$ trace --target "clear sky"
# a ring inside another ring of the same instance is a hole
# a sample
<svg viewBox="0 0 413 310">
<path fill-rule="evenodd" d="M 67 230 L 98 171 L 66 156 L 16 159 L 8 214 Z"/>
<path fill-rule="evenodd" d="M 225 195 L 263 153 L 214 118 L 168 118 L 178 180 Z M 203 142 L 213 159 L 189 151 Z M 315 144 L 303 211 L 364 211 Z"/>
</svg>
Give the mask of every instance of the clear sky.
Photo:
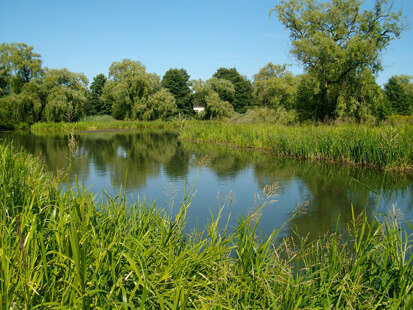
<svg viewBox="0 0 413 310">
<path fill-rule="evenodd" d="M 236 67 L 239 72 L 250 78 L 262 67 L 269 62 L 294 64 L 290 69 L 297 74 L 303 71 L 289 53 L 290 43 L 288 33 L 274 14 L 269 18 L 269 11 L 279 0 L 93 0 L 0 0 L 0 42 L 22 42 L 35 47 L 35 51 L 41 54 L 44 66 L 55 68 L 67 68 L 72 71 L 85 73 L 90 81 L 99 73 L 107 74 L 110 63 L 126 58 L 141 61 L 146 67 L 148 72 L 155 72 L 161 76 L 170 68 L 185 68 L 193 79 L 208 79 L 220 67 Z M 402 74 L 413 75 L 413 28 L 404 32 L 399 40 L 393 41 L 383 55 L 384 71 L 378 75 L 378 83 L 383 85 L 391 75 Z M 395 8 L 402 9 L 409 24 L 413 26 L 413 0 L 394 0 Z"/>
</svg>

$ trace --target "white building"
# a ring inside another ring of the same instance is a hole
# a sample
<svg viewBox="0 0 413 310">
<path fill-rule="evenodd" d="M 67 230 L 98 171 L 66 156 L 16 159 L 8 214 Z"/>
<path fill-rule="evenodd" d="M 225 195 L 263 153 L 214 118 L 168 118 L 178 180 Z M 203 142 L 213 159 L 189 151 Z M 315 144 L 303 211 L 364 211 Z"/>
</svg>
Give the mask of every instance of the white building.
<svg viewBox="0 0 413 310">
<path fill-rule="evenodd" d="M 205 110 L 205 107 L 199 106 L 194 106 L 193 109 L 195 112 L 199 113 Z"/>
</svg>

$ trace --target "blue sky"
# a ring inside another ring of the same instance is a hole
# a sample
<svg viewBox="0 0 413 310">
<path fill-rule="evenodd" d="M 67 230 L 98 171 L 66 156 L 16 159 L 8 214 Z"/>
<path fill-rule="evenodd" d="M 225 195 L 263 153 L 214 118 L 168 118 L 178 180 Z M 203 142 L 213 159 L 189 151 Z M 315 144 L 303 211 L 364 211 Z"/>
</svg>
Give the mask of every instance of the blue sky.
<svg viewBox="0 0 413 310">
<path fill-rule="evenodd" d="M 294 64 L 290 69 L 297 74 L 303 71 L 289 53 L 290 43 L 288 33 L 274 14 L 269 18 L 269 11 L 279 0 L 177 0 L 173 1 L 155 0 L 107 0 L 83 1 L 39 0 L 35 1 L 19 0 L 0 0 L 0 42 L 23 42 L 35 47 L 35 51 L 41 54 L 44 66 L 55 68 L 65 67 L 74 72 L 84 72 L 91 82 L 95 74 L 102 73 L 107 74 L 110 63 L 126 58 L 141 61 L 146 67 L 148 72 L 155 72 L 161 76 L 170 68 L 185 68 L 193 79 L 208 79 L 220 67 L 236 67 L 240 73 L 250 78 L 262 67 L 269 62 Z M 391 75 L 402 74 L 413 75 L 413 28 L 403 32 L 400 39 L 392 42 L 383 55 L 384 71 L 378 75 L 378 84 L 384 84 Z M 395 8 L 402 9 L 409 23 L 413 27 L 413 0 L 394 0 Z"/>
</svg>

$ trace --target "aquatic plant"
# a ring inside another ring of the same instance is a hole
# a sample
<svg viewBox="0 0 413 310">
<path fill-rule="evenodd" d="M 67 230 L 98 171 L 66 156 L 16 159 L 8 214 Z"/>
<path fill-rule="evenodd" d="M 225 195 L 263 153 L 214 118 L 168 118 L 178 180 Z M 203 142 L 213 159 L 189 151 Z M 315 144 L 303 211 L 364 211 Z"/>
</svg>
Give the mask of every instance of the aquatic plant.
<svg viewBox="0 0 413 310">
<path fill-rule="evenodd" d="M 363 165 L 373 166 L 388 170 L 413 171 L 413 129 L 412 125 L 394 126 L 387 125 L 379 126 L 372 126 L 356 124 L 332 125 L 318 125 L 284 126 L 261 124 L 231 124 L 220 122 L 191 122 L 181 134 L 179 139 L 191 141 L 225 143 L 232 146 L 270 150 L 279 155 L 298 158 L 318 160 L 328 160 Z"/>
</svg>

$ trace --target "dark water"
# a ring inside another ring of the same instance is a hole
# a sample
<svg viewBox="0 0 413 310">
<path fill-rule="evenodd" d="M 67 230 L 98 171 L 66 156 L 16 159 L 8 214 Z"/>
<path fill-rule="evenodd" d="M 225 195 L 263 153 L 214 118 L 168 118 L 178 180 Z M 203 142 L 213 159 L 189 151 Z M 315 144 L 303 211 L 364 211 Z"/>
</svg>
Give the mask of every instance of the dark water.
<svg viewBox="0 0 413 310">
<path fill-rule="evenodd" d="M 136 200 L 137 196 L 151 202 L 155 200 L 157 206 L 170 212 L 173 201 L 176 210 L 184 195 L 184 188 L 187 181 L 187 195 L 191 187 L 196 193 L 189 210 L 188 227 L 203 227 L 220 206 L 225 205 L 223 216 L 225 220 L 231 212 L 230 225 L 235 225 L 241 214 L 245 214 L 264 201 L 263 188 L 267 185 L 278 183 L 276 202 L 268 205 L 263 209 L 259 227 L 267 234 L 287 221 L 296 207 L 307 201 L 306 209 L 288 223 L 283 231 L 287 234 L 297 231 L 302 235 L 309 233 L 314 237 L 337 228 L 345 234 L 347 224 L 351 221 L 351 204 L 357 214 L 366 209 L 368 217 L 373 217 L 380 213 L 386 213 L 395 207 L 405 220 L 413 221 L 413 177 L 408 175 L 388 174 L 379 171 L 327 163 L 318 163 L 278 158 L 268 153 L 231 148 L 221 145 L 180 143 L 173 132 L 153 131 L 81 133 L 74 136 L 77 145 L 72 157 L 70 153 L 68 135 L 45 134 L 34 134 L 19 132 L 0 133 L 0 140 L 12 136 L 16 148 L 22 148 L 41 157 L 51 171 L 66 169 L 71 162 L 70 178 L 74 180 L 75 176 L 95 193 L 100 194 L 104 190 L 115 196 L 121 187 L 130 200 Z"/>
</svg>

